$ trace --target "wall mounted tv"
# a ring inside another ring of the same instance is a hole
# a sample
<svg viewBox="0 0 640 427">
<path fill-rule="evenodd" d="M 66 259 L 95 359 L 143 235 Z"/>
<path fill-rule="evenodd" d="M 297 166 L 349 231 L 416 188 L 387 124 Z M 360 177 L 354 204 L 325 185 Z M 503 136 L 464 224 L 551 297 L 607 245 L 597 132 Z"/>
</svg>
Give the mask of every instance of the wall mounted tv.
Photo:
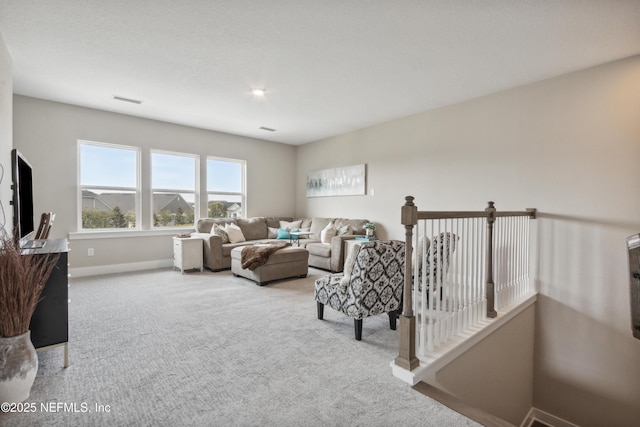
<svg viewBox="0 0 640 427">
<path fill-rule="evenodd" d="M 27 240 L 33 238 L 35 229 L 34 224 L 33 190 L 32 167 L 23 155 L 17 149 L 13 149 L 11 155 L 13 200 L 12 198 L 13 212 L 14 238 L 21 240 Z"/>
</svg>

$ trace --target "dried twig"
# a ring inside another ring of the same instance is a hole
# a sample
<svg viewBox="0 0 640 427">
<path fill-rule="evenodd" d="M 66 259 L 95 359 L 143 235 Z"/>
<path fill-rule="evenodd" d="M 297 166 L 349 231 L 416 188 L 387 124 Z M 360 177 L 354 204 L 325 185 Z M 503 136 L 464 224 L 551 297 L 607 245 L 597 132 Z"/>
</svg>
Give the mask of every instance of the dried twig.
<svg viewBox="0 0 640 427">
<path fill-rule="evenodd" d="M 28 331 L 32 316 L 40 299 L 44 287 L 57 261 L 59 254 L 22 254 L 18 243 L 4 232 L 0 237 L 0 336 L 7 337 L 18 336 Z"/>
</svg>

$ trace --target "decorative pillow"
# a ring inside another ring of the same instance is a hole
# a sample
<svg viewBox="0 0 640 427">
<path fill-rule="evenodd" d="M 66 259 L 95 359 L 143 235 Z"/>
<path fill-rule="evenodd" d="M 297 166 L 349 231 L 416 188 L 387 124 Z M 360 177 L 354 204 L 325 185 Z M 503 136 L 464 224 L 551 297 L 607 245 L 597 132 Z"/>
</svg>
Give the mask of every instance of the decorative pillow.
<svg viewBox="0 0 640 427">
<path fill-rule="evenodd" d="M 301 231 L 298 229 L 288 230 L 280 228 L 277 232 L 277 239 L 282 239 L 297 240 L 300 238 L 297 235 L 291 236 L 290 232 L 296 232 Z"/>
<path fill-rule="evenodd" d="M 211 231 L 211 234 L 217 235 L 221 237 L 222 243 L 229 243 L 229 237 L 226 231 L 225 232 L 225 228 L 217 224 L 213 224 Z"/>
<path fill-rule="evenodd" d="M 225 228 L 226 233 L 228 234 L 229 240 L 232 243 L 237 243 L 246 241 L 246 240 L 239 226 L 238 226 L 234 224 L 228 224 Z"/>
<path fill-rule="evenodd" d="M 418 269 L 418 274 L 420 278 L 422 274 L 422 268 L 424 260 L 427 259 L 428 263 L 428 259 L 430 244 L 430 239 L 425 236 L 421 236 L 418 241 L 418 244 L 415 250 L 415 262 Z"/>
<path fill-rule="evenodd" d="M 348 235 L 354 234 L 351 226 L 349 225 L 345 225 L 338 228 L 337 227 L 336 234 L 337 236 Z"/>
<path fill-rule="evenodd" d="M 279 228 L 277 231 L 277 239 L 287 240 L 290 239 L 291 236 L 289 231 L 283 228 Z"/>
<path fill-rule="evenodd" d="M 278 235 L 278 228 L 268 227 L 268 238 L 271 239 L 276 239 Z"/>
<path fill-rule="evenodd" d="M 293 229 L 300 228 L 302 223 L 302 220 L 294 221 L 291 222 L 287 221 L 282 221 L 281 219 L 280 224 L 280 228 L 284 229 L 288 231 L 292 231 Z"/>
<path fill-rule="evenodd" d="M 333 221 L 332 220 L 321 232 L 321 242 L 324 243 L 330 243 L 332 238 L 336 235 L 336 229 L 335 229 Z"/>
<path fill-rule="evenodd" d="M 340 285 L 345 291 L 348 286 L 350 279 L 358 254 L 360 250 L 360 244 L 355 244 L 352 248 L 351 252 L 349 253 L 344 265 L 344 275 L 340 282 Z"/>
</svg>

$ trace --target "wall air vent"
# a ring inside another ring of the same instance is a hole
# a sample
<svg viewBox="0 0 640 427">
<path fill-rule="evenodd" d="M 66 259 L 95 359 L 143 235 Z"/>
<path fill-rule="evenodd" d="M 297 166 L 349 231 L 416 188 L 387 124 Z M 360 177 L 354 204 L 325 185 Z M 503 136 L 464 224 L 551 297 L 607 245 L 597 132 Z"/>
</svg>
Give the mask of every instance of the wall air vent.
<svg viewBox="0 0 640 427">
<path fill-rule="evenodd" d="M 262 126 L 258 129 L 271 132 L 275 132 L 276 130 L 272 128 Z"/>
<path fill-rule="evenodd" d="M 115 100 L 132 103 L 135 104 L 141 104 L 142 102 L 142 101 L 124 97 L 118 96 L 113 96 L 114 101 Z"/>
</svg>

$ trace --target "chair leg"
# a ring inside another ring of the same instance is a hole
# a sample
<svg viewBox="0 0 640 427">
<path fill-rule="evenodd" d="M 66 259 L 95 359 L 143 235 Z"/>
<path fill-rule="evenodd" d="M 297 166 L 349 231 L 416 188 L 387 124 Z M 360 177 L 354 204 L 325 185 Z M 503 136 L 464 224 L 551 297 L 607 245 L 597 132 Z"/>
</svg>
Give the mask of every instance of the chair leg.
<svg viewBox="0 0 640 427">
<path fill-rule="evenodd" d="M 361 341 L 362 335 L 362 319 L 354 319 L 355 335 L 355 339 L 359 341 Z"/>
<path fill-rule="evenodd" d="M 324 306 L 325 305 L 317 301 L 317 318 L 320 320 L 324 319 L 323 318 Z"/>
<path fill-rule="evenodd" d="M 389 319 L 390 329 L 392 330 L 396 330 L 396 324 L 398 315 L 398 311 L 396 310 L 388 313 Z"/>
</svg>

